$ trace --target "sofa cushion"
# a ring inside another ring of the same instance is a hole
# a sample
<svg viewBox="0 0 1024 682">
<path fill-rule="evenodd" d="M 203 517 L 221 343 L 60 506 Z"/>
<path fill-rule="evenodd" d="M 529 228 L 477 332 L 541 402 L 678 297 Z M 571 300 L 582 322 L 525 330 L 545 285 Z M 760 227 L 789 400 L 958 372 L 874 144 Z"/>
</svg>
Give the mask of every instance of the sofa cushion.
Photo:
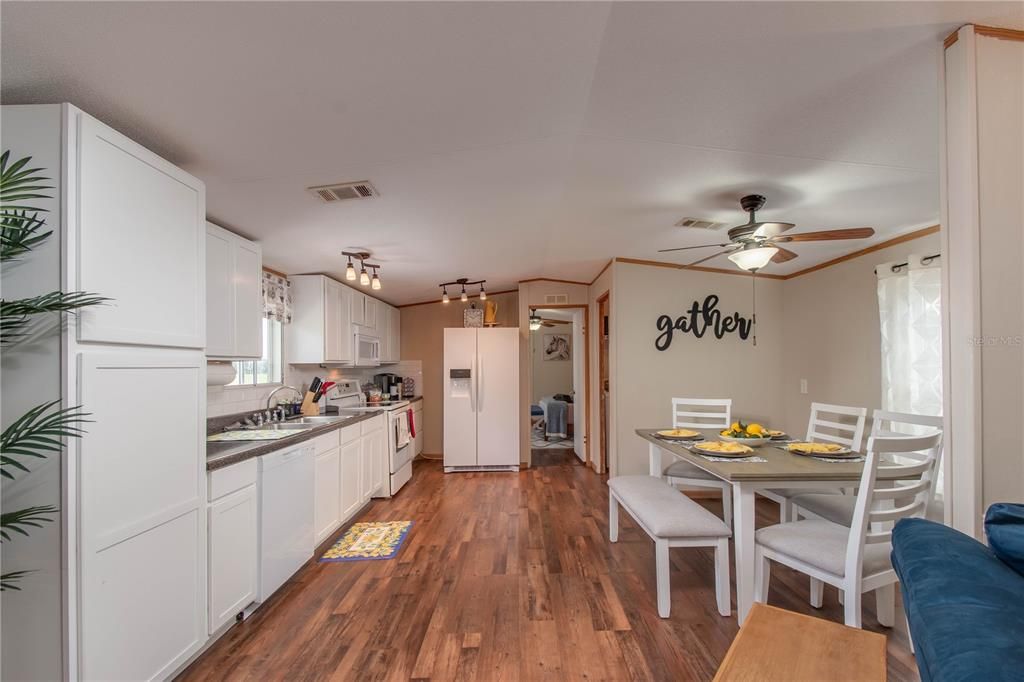
<svg viewBox="0 0 1024 682">
<path fill-rule="evenodd" d="M 997 503 L 990 506 L 986 513 L 985 520 L 985 528 L 990 547 L 997 557 L 1006 563 L 1018 573 L 1024 576 L 1024 504 Z"/>
<path fill-rule="evenodd" d="M 893 530 L 892 563 L 900 579 L 903 600 L 913 639 L 920 673 L 923 681 L 970 680 L 1020 680 L 1024 664 L 1024 579 L 983 544 L 951 528 L 923 519 L 902 519 Z"/>
<path fill-rule="evenodd" d="M 663 538 L 705 538 L 728 537 L 732 533 L 722 520 L 659 478 L 641 475 L 615 477 L 608 480 L 608 484 L 615 495 L 633 516 L 656 536 Z"/>
</svg>

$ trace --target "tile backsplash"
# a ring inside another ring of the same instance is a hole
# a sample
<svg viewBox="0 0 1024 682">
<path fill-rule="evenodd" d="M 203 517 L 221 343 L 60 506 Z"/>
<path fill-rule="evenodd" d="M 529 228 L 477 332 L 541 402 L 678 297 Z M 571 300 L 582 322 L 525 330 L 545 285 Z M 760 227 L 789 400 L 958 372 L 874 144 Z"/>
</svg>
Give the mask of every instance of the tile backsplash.
<svg viewBox="0 0 1024 682">
<path fill-rule="evenodd" d="M 335 381 L 340 378 L 349 379 L 358 379 L 362 383 L 368 383 L 376 373 L 393 373 L 404 377 L 408 376 L 414 378 L 416 395 L 422 395 L 422 361 L 401 361 L 401 362 L 373 368 L 333 368 L 327 369 L 312 365 L 290 365 L 285 368 L 285 384 L 301 389 L 308 385 L 314 376 Z M 216 417 L 234 413 L 249 412 L 265 409 L 267 396 L 280 385 L 267 386 L 208 386 L 207 405 L 207 417 Z M 281 398 L 292 394 L 283 390 Z"/>
</svg>

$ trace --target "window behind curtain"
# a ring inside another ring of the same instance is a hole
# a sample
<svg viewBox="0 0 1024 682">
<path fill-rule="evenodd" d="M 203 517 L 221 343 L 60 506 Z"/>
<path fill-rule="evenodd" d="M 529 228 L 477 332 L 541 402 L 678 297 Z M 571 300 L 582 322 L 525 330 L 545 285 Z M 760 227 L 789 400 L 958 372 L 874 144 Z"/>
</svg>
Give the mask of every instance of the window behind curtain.
<svg viewBox="0 0 1024 682">
<path fill-rule="evenodd" d="M 228 385 L 239 386 L 282 383 L 281 322 L 264 317 L 262 326 L 263 344 L 263 354 L 261 360 L 239 361 L 233 362 L 236 372 L 236 379 Z"/>
</svg>

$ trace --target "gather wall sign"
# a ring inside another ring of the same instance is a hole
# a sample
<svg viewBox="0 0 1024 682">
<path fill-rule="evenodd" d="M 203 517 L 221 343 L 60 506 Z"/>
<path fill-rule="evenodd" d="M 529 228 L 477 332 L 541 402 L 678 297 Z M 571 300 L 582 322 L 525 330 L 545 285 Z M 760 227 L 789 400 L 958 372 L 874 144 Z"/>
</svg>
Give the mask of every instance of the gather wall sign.
<svg viewBox="0 0 1024 682">
<path fill-rule="evenodd" d="M 693 334 L 697 339 L 702 338 L 710 331 L 716 339 L 721 339 L 727 334 L 735 333 L 743 340 L 749 338 L 753 325 L 753 317 L 747 318 L 736 312 L 725 316 L 718 308 L 719 296 L 711 294 L 704 299 L 703 304 L 695 299 L 687 313 L 674 318 L 668 314 L 659 315 L 656 325 L 660 333 L 655 340 L 655 346 L 658 351 L 666 351 L 670 346 L 676 332 Z"/>
</svg>

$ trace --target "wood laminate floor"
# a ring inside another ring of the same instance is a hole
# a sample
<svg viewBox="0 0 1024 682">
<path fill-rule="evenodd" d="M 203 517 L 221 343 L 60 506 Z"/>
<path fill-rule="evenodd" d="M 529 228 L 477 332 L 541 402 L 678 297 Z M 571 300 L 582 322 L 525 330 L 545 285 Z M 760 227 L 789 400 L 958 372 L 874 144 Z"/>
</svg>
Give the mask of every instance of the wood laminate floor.
<svg viewBox="0 0 1024 682">
<path fill-rule="evenodd" d="M 712 550 L 672 549 L 672 617 L 662 620 L 656 613 L 653 544 L 624 514 L 620 541 L 614 546 L 607 541 L 607 489 L 605 480 L 580 464 L 570 451 L 535 451 L 533 467 L 520 473 L 443 474 L 439 462 L 417 462 L 413 479 L 394 499 L 373 501 L 357 521 L 413 520 L 414 524 L 399 555 L 393 560 L 338 563 L 310 563 L 246 621 L 233 627 L 180 677 L 185 680 L 261 679 L 292 680 L 710 680 L 737 632 L 736 617 L 720 618 L 715 607 Z M 771 583 L 770 604 L 842 622 L 835 591 L 827 588 L 824 609 L 809 607 L 807 577 L 776 565 Z M 902 629 L 891 631 L 878 626 L 869 597 L 864 616 L 865 628 L 887 634 L 889 680 L 917 680 L 918 675 Z M 777 522 L 777 507 L 766 501 L 758 510 L 758 526 Z M 718 501 L 700 500 L 718 514 Z"/>
</svg>

